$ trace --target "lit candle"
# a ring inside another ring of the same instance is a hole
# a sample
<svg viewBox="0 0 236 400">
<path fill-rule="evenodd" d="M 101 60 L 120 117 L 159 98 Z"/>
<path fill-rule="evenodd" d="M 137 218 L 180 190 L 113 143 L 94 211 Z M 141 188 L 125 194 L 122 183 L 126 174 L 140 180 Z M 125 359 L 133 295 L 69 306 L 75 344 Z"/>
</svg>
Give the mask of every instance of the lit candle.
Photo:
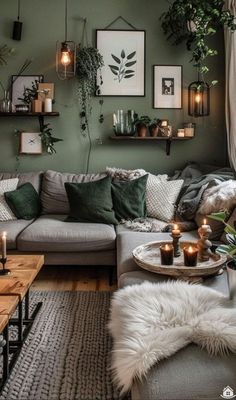
<svg viewBox="0 0 236 400">
<path fill-rule="evenodd" d="M 7 233 L 5 232 L 3 232 L 2 237 L 2 257 L 4 260 L 7 256 L 7 248 L 6 244 L 7 238 Z"/>
<path fill-rule="evenodd" d="M 184 248 L 184 264 L 185 266 L 189 266 L 193 267 L 197 265 L 198 252 L 198 248 L 194 246 L 191 245 Z"/>
<path fill-rule="evenodd" d="M 161 263 L 163 265 L 171 265 L 173 264 L 174 252 L 174 248 L 172 244 L 165 244 L 161 246 L 160 245 Z"/>
<path fill-rule="evenodd" d="M 202 228 L 208 230 L 210 227 L 211 226 L 207 224 L 207 220 L 205 219 L 204 218 Z"/>
<path fill-rule="evenodd" d="M 180 235 L 180 230 L 177 224 L 174 224 L 174 226 L 172 230 L 172 235 L 175 236 L 176 234 L 176 236 Z"/>
</svg>

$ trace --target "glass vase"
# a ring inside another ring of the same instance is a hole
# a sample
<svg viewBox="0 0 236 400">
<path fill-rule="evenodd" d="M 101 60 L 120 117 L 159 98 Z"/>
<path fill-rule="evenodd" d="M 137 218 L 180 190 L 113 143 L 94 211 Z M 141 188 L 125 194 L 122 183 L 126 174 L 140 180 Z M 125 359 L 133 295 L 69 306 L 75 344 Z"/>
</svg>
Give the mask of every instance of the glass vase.
<svg viewBox="0 0 236 400">
<path fill-rule="evenodd" d="M 10 96 L 9 91 L 4 91 L 4 96 L 0 103 L 0 108 L 1 112 L 9 113 L 12 112 L 12 103 L 10 99 Z"/>
</svg>

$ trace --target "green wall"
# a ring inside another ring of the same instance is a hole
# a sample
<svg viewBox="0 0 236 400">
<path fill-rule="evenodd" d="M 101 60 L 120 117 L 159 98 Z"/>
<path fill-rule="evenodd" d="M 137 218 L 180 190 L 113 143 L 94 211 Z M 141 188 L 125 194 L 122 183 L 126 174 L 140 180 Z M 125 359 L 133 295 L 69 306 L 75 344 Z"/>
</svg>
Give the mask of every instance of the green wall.
<svg viewBox="0 0 236 400">
<path fill-rule="evenodd" d="M 120 14 L 139 29 L 145 29 L 147 33 L 146 84 L 146 98 L 134 98 L 105 98 L 104 109 L 105 120 L 103 126 L 98 123 L 99 110 L 98 99 L 93 99 L 93 111 L 91 121 L 91 132 L 93 143 L 90 171 L 103 170 L 107 165 L 128 168 L 140 167 L 153 172 L 170 172 L 191 160 L 224 165 L 226 157 L 226 141 L 224 115 L 224 73 L 223 50 L 223 35 L 219 34 L 214 43 L 220 54 L 218 58 L 212 59 L 211 72 L 208 80 L 219 79 L 219 85 L 211 90 L 211 116 L 197 119 L 197 133 L 193 141 L 173 143 L 171 155 L 166 157 L 164 143 L 122 143 L 109 141 L 109 136 L 112 132 L 112 112 L 118 109 L 134 109 L 139 113 L 161 118 L 168 118 L 173 126 L 180 127 L 183 122 L 191 121 L 187 113 L 187 94 L 186 89 L 189 83 L 196 78 L 194 69 L 189 63 L 190 55 L 183 46 L 174 47 L 167 42 L 160 27 L 159 17 L 168 6 L 168 2 L 163 0 L 69 0 L 69 37 L 77 42 L 81 41 L 82 25 L 78 17 L 88 17 L 88 32 L 90 43 L 95 43 L 95 29 L 103 28 Z M 20 119 L 14 118 L 0 119 L 0 170 L 13 170 L 17 167 L 23 171 L 52 169 L 75 172 L 83 172 L 85 168 L 88 140 L 81 135 L 78 115 L 79 111 L 76 98 L 77 80 L 62 82 L 58 80 L 55 71 L 55 44 L 57 40 L 63 40 L 64 32 L 64 0 L 22 0 L 22 19 L 24 23 L 24 30 L 22 40 L 17 42 L 11 40 L 12 21 L 16 18 L 17 0 L 0 0 L 0 42 L 15 47 L 16 53 L 9 61 L 8 66 L 0 69 L 0 78 L 4 81 L 19 68 L 26 58 L 33 58 L 34 62 L 27 71 L 28 74 L 44 74 L 46 81 L 56 83 L 56 102 L 54 109 L 60 112 L 60 117 L 49 120 L 52 124 L 56 136 L 63 138 L 64 142 L 57 144 L 57 155 L 21 156 L 19 166 L 16 160 L 18 142 L 14 134 L 14 129 L 38 130 L 37 120 L 31 119 Z M 184 83 L 184 110 L 152 110 L 152 95 L 153 89 L 152 64 L 182 64 Z M 114 27 L 127 29 L 126 25 L 119 23 Z M 96 143 L 100 136 L 103 144 Z"/>
</svg>

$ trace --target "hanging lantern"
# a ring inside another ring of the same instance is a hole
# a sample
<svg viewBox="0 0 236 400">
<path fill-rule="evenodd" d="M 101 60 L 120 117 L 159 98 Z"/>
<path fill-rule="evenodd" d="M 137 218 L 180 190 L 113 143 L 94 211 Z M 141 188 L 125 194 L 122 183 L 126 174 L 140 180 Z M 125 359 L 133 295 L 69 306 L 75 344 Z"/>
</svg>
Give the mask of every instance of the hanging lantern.
<svg viewBox="0 0 236 400">
<path fill-rule="evenodd" d="M 199 117 L 208 116 L 210 113 L 210 90 L 209 86 L 206 82 L 198 80 L 198 81 L 193 82 L 189 85 L 188 90 L 188 111 L 189 115 L 195 117 Z"/>
<path fill-rule="evenodd" d="M 73 78 L 75 76 L 76 68 L 76 46 L 75 42 L 67 40 L 67 0 L 65 0 L 65 40 L 62 42 L 57 42 L 56 51 L 56 69 L 59 79 L 64 80 Z"/>
</svg>

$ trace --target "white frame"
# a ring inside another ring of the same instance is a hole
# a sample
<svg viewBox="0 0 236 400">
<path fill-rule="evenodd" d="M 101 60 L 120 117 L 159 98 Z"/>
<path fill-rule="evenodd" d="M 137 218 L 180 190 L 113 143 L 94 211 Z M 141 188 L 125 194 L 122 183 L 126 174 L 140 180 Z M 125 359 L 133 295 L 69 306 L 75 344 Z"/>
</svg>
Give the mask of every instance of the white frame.
<svg viewBox="0 0 236 400">
<path fill-rule="evenodd" d="M 153 86 L 154 84 L 153 109 L 182 109 L 182 88 L 183 84 L 182 71 L 182 65 L 154 65 L 153 69 L 154 81 Z"/>
<path fill-rule="evenodd" d="M 96 30 L 97 40 L 97 48 L 103 57 L 104 65 L 101 70 L 103 84 L 99 87 L 100 91 L 97 95 L 102 96 L 138 96 L 142 97 L 145 96 L 145 70 L 146 32 L 143 30 Z M 113 55 L 121 60 L 121 62 L 130 63 L 136 61 L 134 65 L 124 67 L 128 70 L 134 71 L 129 74 L 126 74 L 126 78 L 123 78 L 119 81 L 110 67 L 111 66 L 119 67 L 121 65 L 111 56 Z M 100 72 L 98 72 L 98 86 L 100 83 Z M 135 55 L 130 59 L 127 57 L 135 52 Z M 125 58 L 121 57 L 122 50 L 124 50 Z"/>
<path fill-rule="evenodd" d="M 31 154 L 33 155 L 42 154 L 43 151 L 42 146 L 42 141 L 40 136 L 40 132 L 21 132 L 20 137 L 20 149 L 19 153 L 22 154 Z"/>
</svg>

